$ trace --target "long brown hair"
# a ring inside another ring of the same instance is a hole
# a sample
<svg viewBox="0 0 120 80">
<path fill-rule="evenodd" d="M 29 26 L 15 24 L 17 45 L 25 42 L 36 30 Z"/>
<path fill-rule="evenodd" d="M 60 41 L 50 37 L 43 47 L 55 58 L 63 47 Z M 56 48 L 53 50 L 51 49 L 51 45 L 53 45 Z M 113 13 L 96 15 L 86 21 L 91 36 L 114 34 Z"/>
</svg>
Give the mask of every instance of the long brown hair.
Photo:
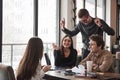
<svg viewBox="0 0 120 80">
<path fill-rule="evenodd" d="M 30 39 L 27 45 L 26 49 L 22 58 L 19 64 L 18 70 L 17 73 L 17 80 L 30 80 L 32 76 L 34 76 L 36 73 L 36 69 L 39 63 L 39 60 L 41 60 L 43 55 L 43 43 L 41 39 L 37 37 L 34 37 L 30 38 Z"/>
</svg>

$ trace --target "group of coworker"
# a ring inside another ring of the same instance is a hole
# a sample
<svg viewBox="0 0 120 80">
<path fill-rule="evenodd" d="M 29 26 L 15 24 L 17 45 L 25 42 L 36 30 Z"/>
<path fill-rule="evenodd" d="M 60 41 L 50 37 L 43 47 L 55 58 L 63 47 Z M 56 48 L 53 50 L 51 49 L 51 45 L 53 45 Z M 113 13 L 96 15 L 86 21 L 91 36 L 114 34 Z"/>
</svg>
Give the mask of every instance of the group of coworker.
<svg viewBox="0 0 120 80">
<path fill-rule="evenodd" d="M 105 43 L 102 36 L 103 36 L 103 32 L 105 32 L 109 35 L 113 35 L 115 34 L 114 30 L 107 25 L 102 19 L 96 18 L 92 18 L 89 14 L 89 12 L 85 9 L 80 9 L 78 13 L 79 21 L 78 25 L 71 31 L 66 28 L 65 27 L 65 19 L 64 19 L 60 21 L 60 25 L 62 29 L 62 31 L 66 33 L 66 34 L 62 39 L 60 47 L 56 46 L 56 44 L 52 44 L 54 50 L 53 53 L 55 61 L 55 66 L 60 67 L 67 67 L 71 68 L 75 66 L 76 65 L 77 57 L 77 50 L 73 48 L 73 43 L 72 36 L 76 35 L 77 33 L 81 32 L 82 36 L 82 40 L 84 45 L 84 49 L 85 49 L 82 54 L 82 60 L 79 64 L 86 66 L 86 61 L 90 60 L 93 61 L 93 71 L 97 71 L 106 72 L 111 71 L 113 60 L 112 55 L 110 51 L 104 49 Z M 41 60 L 43 56 L 43 44 L 42 40 L 38 37 L 32 37 L 28 42 L 26 49 L 22 58 L 19 64 L 16 77 L 17 79 L 18 80 L 41 80 L 43 77 L 45 72 L 47 72 L 51 67 L 50 65 L 44 66 L 41 65 Z"/>
</svg>

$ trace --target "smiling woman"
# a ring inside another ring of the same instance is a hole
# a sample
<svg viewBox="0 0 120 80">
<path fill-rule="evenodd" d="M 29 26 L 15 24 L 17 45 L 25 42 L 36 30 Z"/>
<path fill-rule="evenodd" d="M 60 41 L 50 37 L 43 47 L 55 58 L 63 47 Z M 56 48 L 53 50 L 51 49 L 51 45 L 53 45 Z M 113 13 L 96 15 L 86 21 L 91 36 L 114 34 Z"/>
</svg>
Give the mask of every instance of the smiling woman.
<svg viewBox="0 0 120 80">
<path fill-rule="evenodd" d="M 55 66 L 60 67 L 66 67 L 70 68 L 74 66 L 75 66 L 77 57 L 77 53 L 76 49 L 73 48 L 73 41 L 71 36 L 67 35 L 65 36 L 64 36 L 61 42 L 61 46 L 59 48 L 54 44 L 53 43 L 54 54 L 55 62 Z"/>
</svg>

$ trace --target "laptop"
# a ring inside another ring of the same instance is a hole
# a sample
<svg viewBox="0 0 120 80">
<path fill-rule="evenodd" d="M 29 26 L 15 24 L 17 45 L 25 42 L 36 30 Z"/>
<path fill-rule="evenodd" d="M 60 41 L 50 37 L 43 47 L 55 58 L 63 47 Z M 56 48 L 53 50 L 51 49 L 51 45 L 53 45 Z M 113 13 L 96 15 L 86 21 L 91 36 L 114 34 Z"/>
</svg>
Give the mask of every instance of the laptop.
<svg viewBox="0 0 120 80">
<path fill-rule="evenodd" d="M 51 62 L 49 57 L 47 53 L 44 54 L 46 62 L 47 65 L 51 65 Z"/>
</svg>

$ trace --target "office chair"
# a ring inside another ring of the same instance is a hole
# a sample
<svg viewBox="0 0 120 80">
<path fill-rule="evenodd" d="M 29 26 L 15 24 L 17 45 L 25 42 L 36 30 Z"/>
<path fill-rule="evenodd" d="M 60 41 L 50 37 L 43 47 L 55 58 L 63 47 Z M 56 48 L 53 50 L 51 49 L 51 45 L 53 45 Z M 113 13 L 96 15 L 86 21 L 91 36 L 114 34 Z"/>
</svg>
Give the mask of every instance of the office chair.
<svg viewBox="0 0 120 80">
<path fill-rule="evenodd" d="M 115 71 L 116 73 L 120 73 L 120 59 L 116 59 L 115 62 Z"/>
<path fill-rule="evenodd" d="M 49 57 L 47 53 L 44 54 L 47 65 L 51 65 L 51 62 Z"/>
<path fill-rule="evenodd" d="M 7 66 L 7 65 L 0 64 L 0 80 L 15 80 L 15 77 L 13 69 L 11 66 Z"/>
</svg>

